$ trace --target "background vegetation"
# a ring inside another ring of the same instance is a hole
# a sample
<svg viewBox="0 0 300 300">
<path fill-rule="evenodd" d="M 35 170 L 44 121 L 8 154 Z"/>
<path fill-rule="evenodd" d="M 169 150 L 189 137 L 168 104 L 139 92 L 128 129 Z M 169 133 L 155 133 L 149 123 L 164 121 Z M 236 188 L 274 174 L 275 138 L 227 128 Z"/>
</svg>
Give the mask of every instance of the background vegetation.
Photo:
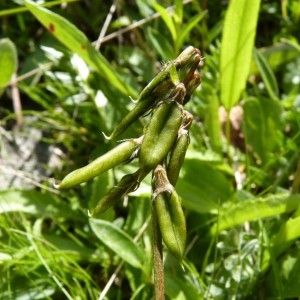
<svg viewBox="0 0 300 300">
<path fill-rule="evenodd" d="M 117 144 L 105 141 L 101 132 L 110 133 L 132 105 L 128 96 L 136 98 L 141 90 L 158 72 L 161 63 L 175 58 L 188 44 L 199 48 L 204 58 L 201 70 L 202 84 L 186 107 L 194 116 L 190 145 L 177 188 L 185 209 L 188 232 L 188 242 L 184 262 L 185 272 L 170 254 L 165 253 L 166 294 L 168 299 L 298 299 L 300 292 L 299 280 L 300 266 L 300 215 L 299 211 L 300 155 L 300 4 L 299 0 L 263 1 L 239 1 L 194 1 L 123 1 L 43 1 L 48 10 L 42 10 L 29 2 L 3 0 L 0 5 L 1 38 L 0 57 L 0 135 L 1 151 L 0 156 L 0 299 L 105 299 L 150 299 L 153 295 L 149 185 L 143 184 L 129 199 L 128 204 L 122 200 L 98 220 L 89 219 L 87 212 L 124 173 L 131 171 L 127 165 L 107 173 L 77 188 L 58 192 L 52 188 L 51 178 L 62 179 L 68 172 L 85 165 Z M 144 119 L 124 133 L 122 138 L 141 136 Z M 253 50 L 250 37 L 253 30 L 254 46 Z M 97 41 L 93 47 L 88 41 Z M 226 65 L 231 56 L 231 66 Z M 255 5 L 259 11 L 257 20 Z"/>
</svg>

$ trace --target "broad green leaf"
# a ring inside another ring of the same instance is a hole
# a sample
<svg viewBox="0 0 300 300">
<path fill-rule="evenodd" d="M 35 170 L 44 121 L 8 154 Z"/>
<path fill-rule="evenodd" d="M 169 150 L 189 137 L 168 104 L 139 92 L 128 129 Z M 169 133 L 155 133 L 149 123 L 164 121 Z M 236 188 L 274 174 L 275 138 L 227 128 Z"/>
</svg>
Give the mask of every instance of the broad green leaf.
<svg viewBox="0 0 300 300">
<path fill-rule="evenodd" d="M 275 76 L 271 68 L 265 58 L 258 50 L 254 49 L 254 57 L 259 70 L 265 85 L 270 97 L 273 99 L 278 99 L 279 91 L 276 80 Z"/>
<path fill-rule="evenodd" d="M 207 106 L 206 110 L 207 114 L 205 120 L 205 124 L 207 128 L 208 133 L 211 146 L 214 151 L 220 153 L 222 149 L 221 128 L 221 126 L 219 116 L 219 101 L 217 96 L 215 92 L 211 89 L 211 93 L 207 95 Z"/>
<path fill-rule="evenodd" d="M 162 19 L 166 25 L 169 30 L 171 34 L 173 42 L 174 41 L 176 41 L 177 37 L 177 33 L 175 25 L 173 20 L 169 12 L 162 6 L 155 2 L 153 2 L 152 5 L 155 10 L 160 14 Z"/>
<path fill-rule="evenodd" d="M 243 107 L 244 111 L 244 132 L 247 144 L 248 144 L 252 147 L 252 151 L 259 156 L 263 163 L 266 163 L 268 158 L 272 155 L 271 151 L 273 151 L 280 142 L 281 130 L 281 119 L 282 109 L 281 105 L 279 101 L 268 98 L 262 98 L 258 99 L 254 98 L 245 99 Z"/>
<path fill-rule="evenodd" d="M 257 51 L 259 51 L 265 58 L 267 62 L 273 71 L 277 69 L 278 69 L 278 67 L 289 62 L 289 61 L 293 60 L 299 56 L 299 51 L 294 47 L 290 44 L 286 43 L 278 43 L 267 47 L 258 49 Z M 250 73 L 253 74 L 257 74 L 259 71 L 256 63 L 254 57 L 253 58 L 251 65 Z"/>
<path fill-rule="evenodd" d="M 143 268 L 144 256 L 142 249 L 138 245 L 134 243 L 131 237 L 125 232 L 112 223 L 103 220 L 97 219 L 90 219 L 90 224 L 92 229 L 98 238 L 108 247 L 124 260 L 128 263 L 134 267 L 139 268 Z"/>
<path fill-rule="evenodd" d="M 226 208 L 221 209 L 219 215 L 217 224 L 216 224 L 211 228 L 211 232 L 213 235 L 220 231 L 233 227 L 248 221 L 258 220 L 259 219 L 274 216 L 282 213 L 289 212 L 296 210 L 299 206 L 300 200 L 300 194 L 291 195 L 287 193 L 276 195 L 270 195 L 266 197 L 262 198 L 255 198 L 238 203 Z M 300 231 L 297 233 L 300 234 Z"/>
<path fill-rule="evenodd" d="M 200 213 L 217 213 L 218 207 L 231 196 L 231 186 L 230 181 L 226 178 L 222 172 L 214 168 L 213 164 L 209 162 L 201 161 L 197 159 L 190 159 L 186 158 L 182 171 L 182 178 L 177 182 L 176 189 L 182 200 L 183 206 Z"/>
<path fill-rule="evenodd" d="M 170 299 L 175 300 L 184 300 L 197 299 L 201 299 L 200 295 L 198 290 L 187 281 L 183 281 L 182 279 L 178 278 L 173 274 L 169 273 L 165 273 L 165 283 L 166 293 Z"/>
<path fill-rule="evenodd" d="M 220 77 L 221 101 L 227 110 L 228 110 L 238 102 L 242 91 L 244 90 L 249 72 L 253 49 L 260 3 L 260 0 L 231 0 L 225 19 L 221 47 Z"/>
<path fill-rule="evenodd" d="M 0 191 L 0 213 L 21 212 L 36 215 L 43 217 L 61 218 L 75 220 L 82 220 L 82 215 L 71 210 L 70 206 L 69 206 L 64 203 L 59 201 L 55 198 L 49 193 L 32 190 L 24 190 L 20 191 L 10 190 L 5 191 Z"/>
<path fill-rule="evenodd" d="M 4 87 L 9 83 L 14 72 L 16 72 L 17 66 L 17 52 L 16 48 L 14 44 L 10 39 L 6 38 L 0 40 L 0 89 Z"/>
<path fill-rule="evenodd" d="M 95 49 L 87 38 L 83 33 L 66 19 L 40 6 L 29 0 L 25 0 L 25 5 L 29 10 L 39 21 L 46 28 L 63 44 L 71 51 L 79 56 L 91 67 L 100 74 L 107 83 L 113 86 L 123 93 L 135 97 L 137 96 L 135 92 L 125 85 L 117 75 L 115 71 L 104 57 Z"/>
<path fill-rule="evenodd" d="M 266 152 L 266 143 L 269 141 L 265 139 L 267 130 L 263 110 L 260 103 L 258 99 L 254 98 L 251 98 L 246 100 L 243 106 L 244 112 L 244 130 L 246 141 L 252 148 L 253 152 L 259 155 L 262 161 L 265 161 L 267 153 Z"/>
<path fill-rule="evenodd" d="M 273 286 L 276 279 L 275 276 L 279 277 L 280 284 L 281 290 L 280 292 L 282 299 L 296 299 L 300 294 L 299 276 L 300 272 L 300 253 L 297 247 L 292 247 L 285 253 L 281 256 L 277 258 L 276 262 L 278 265 L 279 274 L 275 274 L 275 269 L 273 268 L 270 270 L 271 272 L 266 281 L 266 286 L 270 292 L 269 295 L 278 295 L 279 293 L 277 285 Z"/>
</svg>

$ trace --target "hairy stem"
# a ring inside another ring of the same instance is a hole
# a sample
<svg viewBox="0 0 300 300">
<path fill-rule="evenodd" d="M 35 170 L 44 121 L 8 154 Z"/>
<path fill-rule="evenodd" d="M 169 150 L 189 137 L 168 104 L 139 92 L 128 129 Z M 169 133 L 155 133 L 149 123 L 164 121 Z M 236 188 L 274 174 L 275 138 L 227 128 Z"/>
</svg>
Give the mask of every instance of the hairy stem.
<svg viewBox="0 0 300 300">
<path fill-rule="evenodd" d="M 154 299 L 157 300 L 163 300 L 165 299 L 164 294 L 164 276 L 163 263 L 162 242 L 162 238 L 159 226 L 155 209 L 152 202 L 152 216 L 153 238 L 153 254 L 154 276 L 154 295 L 155 295 Z"/>
</svg>

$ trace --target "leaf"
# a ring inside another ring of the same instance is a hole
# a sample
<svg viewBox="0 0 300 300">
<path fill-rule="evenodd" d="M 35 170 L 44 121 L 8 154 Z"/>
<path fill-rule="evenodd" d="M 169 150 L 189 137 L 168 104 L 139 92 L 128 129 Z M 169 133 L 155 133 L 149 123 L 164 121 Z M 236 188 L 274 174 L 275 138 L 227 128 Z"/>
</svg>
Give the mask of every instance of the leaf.
<svg viewBox="0 0 300 300">
<path fill-rule="evenodd" d="M 219 115 L 219 103 L 218 98 L 214 90 L 210 88 L 211 92 L 207 95 L 207 104 L 206 111 L 205 124 L 207 128 L 209 138 L 212 149 L 216 152 L 220 153 L 222 149 L 221 128 L 220 120 Z"/>
<path fill-rule="evenodd" d="M 255 198 L 248 200 L 243 201 L 233 205 L 225 209 L 221 209 L 217 223 L 211 228 L 211 232 L 213 235 L 225 229 L 231 228 L 247 221 L 251 221 L 256 220 L 263 218 L 274 216 L 282 213 L 289 212 L 296 210 L 299 206 L 300 200 L 300 194 L 295 194 L 291 195 L 288 193 L 281 194 L 275 195 L 272 194 L 264 198 Z M 300 234 L 300 231 L 297 233 Z"/>
<path fill-rule="evenodd" d="M 260 103 L 258 99 L 254 98 L 250 98 L 245 101 L 243 106 L 244 112 L 244 129 L 246 141 L 249 146 L 251 146 L 253 151 L 258 154 L 262 161 L 265 161 L 267 153 L 266 150 L 266 143 L 269 142 L 265 138 L 267 131 L 263 110 Z"/>
<path fill-rule="evenodd" d="M 186 158 L 183 167 L 182 177 L 178 182 L 176 186 L 176 190 L 181 197 L 183 205 L 187 208 L 202 213 L 217 213 L 219 205 L 230 197 L 231 193 L 230 183 L 223 174 L 223 173 L 213 167 L 211 163 L 194 159 Z"/>
<path fill-rule="evenodd" d="M 186 25 L 183 26 L 179 32 L 178 37 L 176 41 L 176 44 L 178 48 L 182 47 L 183 44 L 186 37 L 196 25 L 198 25 L 201 20 L 207 15 L 207 11 L 202 11 L 191 18 Z"/>
<path fill-rule="evenodd" d="M 52 217 L 57 219 L 60 218 L 78 220 L 82 220 L 82 216 L 78 213 L 73 210 L 67 205 L 58 201 L 49 193 L 32 190 L 27 190 L 19 191 L 10 190 L 6 191 L 0 191 L 0 213 L 19 212 L 27 213 L 44 217 Z"/>
<path fill-rule="evenodd" d="M 147 31 L 149 39 L 155 49 L 164 59 L 169 60 L 173 59 L 174 55 L 174 50 L 168 39 L 165 38 L 165 36 L 156 30 L 152 28 L 148 28 Z"/>
<path fill-rule="evenodd" d="M 266 163 L 268 158 L 274 154 L 272 152 L 280 142 L 281 130 L 281 120 L 282 108 L 281 104 L 278 100 L 274 100 L 269 98 L 262 98 L 258 99 L 254 98 L 245 99 L 243 107 L 244 111 L 244 132 L 247 144 L 251 146 L 253 151 L 259 156 L 262 161 L 262 163 Z"/>
<path fill-rule="evenodd" d="M 116 88 L 123 93 L 127 95 L 129 94 L 135 97 L 137 96 L 135 92 L 125 85 L 118 76 L 115 71 L 108 62 L 92 45 L 85 35 L 77 28 L 66 19 L 46 9 L 35 4 L 29 0 L 25 0 L 25 4 L 29 10 L 40 22 L 46 28 L 63 44 L 70 50 L 80 56 L 85 62 L 102 76 L 104 80 Z"/>
<path fill-rule="evenodd" d="M 1 69 L 0 76 L 0 89 L 4 87 L 10 82 L 12 75 L 16 72 L 18 60 L 17 57 L 17 52 L 16 48 L 14 44 L 10 39 L 6 38 L 0 40 L 0 71 Z"/>
<path fill-rule="evenodd" d="M 153 2 L 152 5 L 155 10 L 161 15 L 161 17 L 169 30 L 171 34 L 173 42 L 174 41 L 176 41 L 177 37 L 177 33 L 175 25 L 173 20 L 171 16 L 167 10 L 162 6 L 157 3 Z"/>
<path fill-rule="evenodd" d="M 245 0 L 231 0 L 225 19 L 222 39 L 221 50 L 220 77 L 221 101 L 227 110 L 228 110 L 237 103 L 242 92 L 245 87 L 249 71 L 253 51 L 254 41 L 259 10 L 260 0 L 255 0 L 251 1 Z"/>
<path fill-rule="evenodd" d="M 97 219 L 90 219 L 90 224 L 92 229 L 96 235 L 103 243 L 124 260 L 128 263 L 134 267 L 139 268 L 143 268 L 143 263 L 145 259 L 142 249 L 138 245 L 134 243 L 132 239 L 129 235 L 112 223 L 103 220 Z"/>
<path fill-rule="evenodd" d="M 275 76 L 272 70 L 264 56 L 258 50 L 254 49 L 254 57 L 265 85 L 270 97 L 273 99 L 278 99 L 279 91 Z"/>
<path fill-rule="evenodd" d="M 165 283 L 166 293 L 170 299 L 175 300 L 184 300 L 197 299 L 201 299 L 200 295 L 197 289 L 188 282 L 187 280 L 185 281 L 170 273 L 166 273 L 165 276 Z"/>
<path fill-rule="evenodd" d="M 258 49 L 257 51 L 261 53 L 265 58 L 272 70 L 275 70 L 279 68 L 279 66 L 283 65 L 295 59 L 299 56 L 299 52 L 290 44 L 286 43 L 277 43 L 268 47 Z M 256 63 L 254 57 L 251 64 L 251 71 L 250 69 L 251 74 L 257 74 L 259 71 Z"/>
</svg>

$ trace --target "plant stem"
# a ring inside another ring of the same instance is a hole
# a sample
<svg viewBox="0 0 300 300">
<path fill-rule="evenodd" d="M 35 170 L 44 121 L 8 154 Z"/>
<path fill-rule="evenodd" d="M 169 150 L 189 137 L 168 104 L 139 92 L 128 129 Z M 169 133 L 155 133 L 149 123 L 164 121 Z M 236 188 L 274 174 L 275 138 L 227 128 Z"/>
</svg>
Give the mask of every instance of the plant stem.
<svg viewBox="0 0 300 300">
<path fill-rule="evenodd" d="M 158 223 L 156 212 L 154 208 L 153 204 L 151 204 L 152 208 L 152 216 L 153 238 L 153 254 L 154 276 L 154 299 L 157 300 L 163 300 L 165 299 L 164 294 L 164 275 L 163 262 L 162 243 L 162 239 L 161 234 Z"/>
</svg>

